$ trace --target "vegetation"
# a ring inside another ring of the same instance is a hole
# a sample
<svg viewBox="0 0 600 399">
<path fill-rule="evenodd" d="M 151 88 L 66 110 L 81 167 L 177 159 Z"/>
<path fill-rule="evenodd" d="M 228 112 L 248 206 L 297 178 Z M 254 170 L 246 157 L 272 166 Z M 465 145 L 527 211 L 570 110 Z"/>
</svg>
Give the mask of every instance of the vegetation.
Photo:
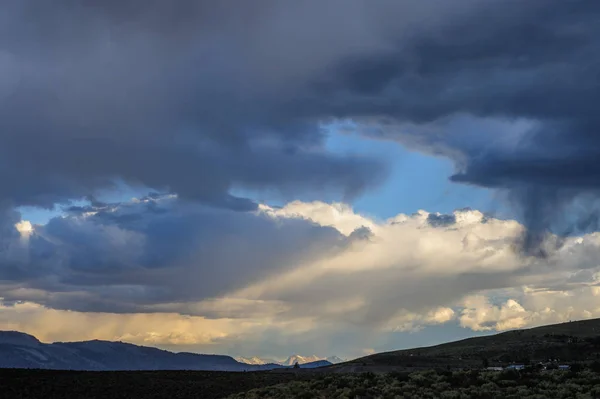
<svg viewBox="0 0 600 399">
<path fill-rule="evenodd" d="M 110 372 L 87 372 L 40 370 L 0 370 L 0 398 L 117 398 L 146 398 L 259 399 L 295 398 L 302 399 L 338 399 L 457 398 L 484 398 L 521 399 L 570 398 L 583 399 L 600 398 L 600 362 L 594 362 L 588 368 L 574 367 L 570 371 L 544 370 L 531 366 L 522 371 L 508 370 L 497 372 L 478 370 L 459 371 L 433 370 L 410 372 L 340 374 L 305 371 L 235 373 L 231 372 L 168 371 Z"/>
<path fill-rule="evenodd" d="M 13 369 L 0 369 L 0 399 L 39 399 L 79 398 L 96 399 L 169 398 L 176 399 L 191 398 L 214 399 L 221 398 L 234 393 L 245 391 L 256 388 L 310 377 L 293 373 L 259 372 L 216 372 L 194 371 L 164 371 L 94 372 Z"/>
<path fill-rule="evenodd" d="M 573 398 L 582 399 L 600 398 L 600 375 L 590 370 L 576 372 L 554 371 L 534 372 L 533 368 L 525 372 L 519 372 L 512 370 L 500 372 L 465 371 L 455 372 L 435 371 L 431 370 L 411 373 L 399 373 L 377 374 L 372 373 L 352 374 L 322 374 L 310 380 L 294 381 L 231 395 L 228 399 L 295 399 L 332 399 L 377 398 L 386 399 L 409 398 L 413 399 L 426 398 L 469 398 L 536 399 L 559 398 L 569 399 Z"/>
</svg>

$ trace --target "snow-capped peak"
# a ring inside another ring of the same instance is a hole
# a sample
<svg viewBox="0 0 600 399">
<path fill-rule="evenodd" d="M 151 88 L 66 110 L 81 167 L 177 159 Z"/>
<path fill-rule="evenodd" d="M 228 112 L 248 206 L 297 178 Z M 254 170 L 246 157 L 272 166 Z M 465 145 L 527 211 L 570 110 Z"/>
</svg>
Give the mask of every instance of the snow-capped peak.
<svg viewBox="0 0 600 399">
<path fill-rule="evenodd" d="M 271 359 L 266 359 L 254 356 L 255 357 L 239 357 L 235 358 L 235 360 L 241 363 L 253 365 L 277 364 L 279 364 L 280 363 L 276 361 Z"/>
<path fill-rule="evenodd" d="M 296 363 L 301 364 L 309 363 L 321 360 L 324 360 L 324 358 L 313 355 L 314 356 L 303 356 L 295 354 L 290 356 L 281 364 L 288 366 L 292 366 Z"/>
<path fill-rule="evenodd" d="M 347 361 L 337 356 L 331 356 L 324 359 L 333 364 L 335 364 L 344 362 Z"/>
<path fill-rule="evenodd" d="M 299 365 L 309 363 L 320 361 L 327 361 L 334 364 L 346 361 L 336 356 L 322 357 L 314 355 L 310 356 L 303 356 L 295 354 L 289 357 L 281 364 L 290 366 L 295 364 L 297 362 Z"/>
<path fill-rule="evenodd" d="M 286 359 L 282 361 L 254 356 L 255 357 L 236 357 L 235 360 L 242 363 L 253 365 L 276 364 L 287 366 L 293 366 L 296 362 L 300 365 L 320 361 L 327 361 L 334 364 L 346 361 L 336 356 L 324 357 L 314 355 L 310 356 L 304 356 L 296 354 L 290 356 Z"/>
</svg>

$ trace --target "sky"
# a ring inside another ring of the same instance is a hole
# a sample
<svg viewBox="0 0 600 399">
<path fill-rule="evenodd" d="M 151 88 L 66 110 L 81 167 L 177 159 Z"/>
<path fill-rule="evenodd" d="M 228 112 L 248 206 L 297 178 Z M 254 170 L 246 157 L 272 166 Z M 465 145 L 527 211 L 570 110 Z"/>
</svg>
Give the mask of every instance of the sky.
<svg viewBox="0 0 600 399">
<path fill-rule="evenodd" d="M 291 354 L 349 357 L 600 315 L 600 247 L 598 195 L 600 141 L 597 105 L 600 99 L 600 4 L 592 0 L 454 0 L 434 0 L 224 1 L 186 0 L 171 2 L 134 0 L 77 2 L 59 0 L 42 5 L 32 0 L 7 0 L 0 17 L 0 328 L 30 333 L 45 342 L 95 339 L 118 340 L 175 350 L 283 359 Z"/>
</svg>

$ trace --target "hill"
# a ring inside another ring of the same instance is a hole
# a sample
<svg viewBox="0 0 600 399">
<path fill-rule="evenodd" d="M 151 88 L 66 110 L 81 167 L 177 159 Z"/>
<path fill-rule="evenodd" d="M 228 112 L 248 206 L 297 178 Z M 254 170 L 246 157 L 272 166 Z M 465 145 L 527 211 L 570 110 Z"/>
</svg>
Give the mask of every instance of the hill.
<svg viewBox="0 0 600 399">
<path fill-rule="evenodd" d="M 60 342 L 48 344 L 42 343 L 31 335 L 13 331 L 0 331 L 0 368 L 28 368 L 74 370 L 114 371 L 119 370 L 200 370 L 223 371 L 254 371 L 278 369 L 286 367 L 276 364 L 250 365 L 238 362 L 231 357 L 222 355 L 210 355 L 190 353 L 175 353 L 155 348 L 135 345 L 128 343 L 96 340 L 79 342 Z M 312 363 L 304 364 L 302 368 L 311 368 L 325 366 L 332 363 L 320 361 Z"/>
<path fill-rule="evenodd" d="M 485 366 L 507 365 L 513 363 L 527 364 L 554 360 L 564 362 L 589 362 L 600 359 L 600 318 L 550 325 L 528 329 L 510 331 L 488 336 L 470 338 L 428 347 L 424 347 L 380 353 L 328 367 L 328 370 L 340 372 L 371 371 L 385 371 L 389 369 L 399 369 L 414 370 L 432 368 L 478 368 Z"/>
</svg>

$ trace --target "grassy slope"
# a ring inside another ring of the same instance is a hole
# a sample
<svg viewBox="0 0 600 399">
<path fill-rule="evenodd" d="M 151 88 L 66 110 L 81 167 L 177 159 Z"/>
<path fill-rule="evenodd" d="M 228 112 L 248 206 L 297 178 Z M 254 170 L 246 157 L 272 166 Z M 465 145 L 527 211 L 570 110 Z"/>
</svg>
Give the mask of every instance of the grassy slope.
<svg viewBox="0 0 600 399">
<path fill-rule="evenodd" d="M 551 358 L 558 358 L 565 361 L 590 361 L 600 358 L 600 318 L 545 326 L 530 329 L 510 331 L 490 336 L 476 337 L 429 347 L 416 348 L 375 354 L 331 367 L 333 371 L 365 371 L 391 367 L 413 369 L 439 367 L 480 367 L 483 363 L 483 358 L 487 359 L 490 366 L 523 361 L 545 361 Z"/>
</svg>

